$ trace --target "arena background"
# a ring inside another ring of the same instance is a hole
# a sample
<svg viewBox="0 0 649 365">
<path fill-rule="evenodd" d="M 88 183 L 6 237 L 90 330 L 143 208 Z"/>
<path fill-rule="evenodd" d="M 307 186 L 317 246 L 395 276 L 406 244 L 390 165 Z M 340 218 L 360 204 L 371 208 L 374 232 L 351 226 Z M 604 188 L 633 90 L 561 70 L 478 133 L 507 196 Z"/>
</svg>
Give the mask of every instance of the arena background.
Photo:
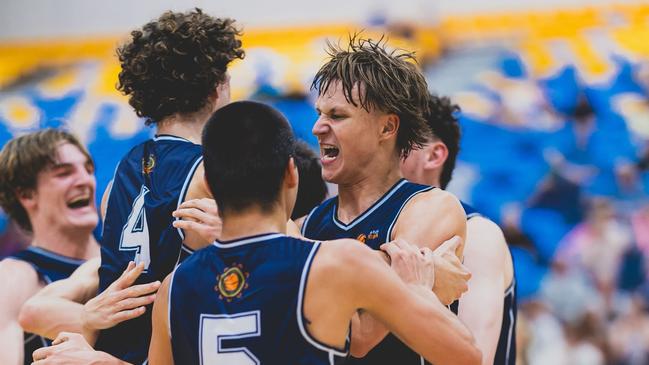
<svg viewBox="0 0 649 365">
<path fill-rule="evenodd" d="M 204 1 L 163 1 L 3 0 L 0 13 L 0 144 L 13 136 L 49 126 L 70 128 L 89 148 L 97 166 L 98 199 L 110 179 L 118 160 L 130 147 L 152 135 L 152 130 L 136 117 L 123 96 L 114 90 L 119 66 L 113 50 L 129 31 L 169 9 L 184 10 L 197 6 L 214 15 L 235 17 L 244 30 L 243 42 L 247 57 L 232 67 L 233 99 L 255 98 L 273 104 L 288 116 L 298 136 L 314 146 L 318 145 L 309 130 L 316 119 L 309 83 L 325 56 L 323 50 L 326 39 L 337 41 L 358 30 L 375 39 L 386 33 L 392 46 L 416 51 L 432 92 L 451 96 L 462 108 L 461 121 L 463 137 L 459 162 L 450 190 L 499 223 L 505 232 L 514 257 L 520 298 L 519 357 L 520 364 L 649 364 L 649 332 L 647 266 L 649 248 L 649 3 L 634 1 L 597 1 L 433 0 L 307 2 L 294 0 L 224 2 Z M 29 241 L 4 215 L 0 215 L 0 258 Z"/>
</svg>

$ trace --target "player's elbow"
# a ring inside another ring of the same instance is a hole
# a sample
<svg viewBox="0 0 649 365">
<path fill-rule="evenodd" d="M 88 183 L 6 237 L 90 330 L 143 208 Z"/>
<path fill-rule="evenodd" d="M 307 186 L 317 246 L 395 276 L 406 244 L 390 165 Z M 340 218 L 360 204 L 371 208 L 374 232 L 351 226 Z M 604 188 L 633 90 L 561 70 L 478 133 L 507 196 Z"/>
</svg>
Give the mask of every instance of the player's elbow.
<svg viewBox="0 0 649 365">
<path fill-rule="evenodd" d="M 351 356 L 355 358 L 362 358 L 366 356 L 372 348 L 371 344 L 363 338 L 359 336 L 354 336 L 352 333 L 352 338 L 351 342 L 350 351 Z"/>
</svg>

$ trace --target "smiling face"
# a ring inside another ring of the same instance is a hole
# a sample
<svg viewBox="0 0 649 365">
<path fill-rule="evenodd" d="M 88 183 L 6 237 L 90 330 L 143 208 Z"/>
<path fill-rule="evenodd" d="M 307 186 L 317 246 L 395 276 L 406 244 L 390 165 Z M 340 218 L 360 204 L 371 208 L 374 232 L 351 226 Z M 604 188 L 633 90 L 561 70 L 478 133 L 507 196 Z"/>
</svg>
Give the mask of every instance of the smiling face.
<svg viewBox="0 0 649 365">
<path fill-rule="evenodd" d="M 358 105 L 354 106 L 345 99 L 341 83 L 336 81 L 326 92 L 319 96 L 316 102 L 316 107 L 319 117 L 312 130 L 313 134 L 318 138 L 322 168 L 322 176 L 326 181 L 338 184 L 353 183 L 361 177 L 364 171 L 368 171 L 374 161 L 382 141 L 381 130 L 390 115 L 374 110 L 369 112 Z M 358 87 L 355 88 L 353 93 L 355 100 L 358 95 Z M 391 145 L 394 145 L 394 137 Z"/>
<path fill-rule="evenodd" d="M 69 143 L 61 143 L 56 150 L 57 155 L 53 164 L 42 170 L 38 175 L 35 190 L 21 198 L 21 202 L 27 211 L 34 230 L 41 226 L 46 229 L 75 230 L 87 230 L 88 234 L 94 229 L 98 222 L 98 216 L 95 201 L 95 195 L 96 183 L 93 164 L 77 147 Z"/>
</svg>

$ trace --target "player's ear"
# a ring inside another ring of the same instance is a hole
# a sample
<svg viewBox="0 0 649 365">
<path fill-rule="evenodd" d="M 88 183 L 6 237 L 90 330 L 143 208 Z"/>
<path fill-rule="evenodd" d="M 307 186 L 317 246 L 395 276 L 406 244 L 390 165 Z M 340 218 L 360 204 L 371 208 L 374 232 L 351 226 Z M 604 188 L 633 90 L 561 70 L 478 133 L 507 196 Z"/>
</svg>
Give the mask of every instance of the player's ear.
<svg viewBox="0 0 649 365">
<path fill-rule="evenodd" d="M 26 210 L 33 209 L 36 205 L 36 191 L 29 189 L 18 189 L 15 193 L 17 198 L 20 203 Z"/>
<path fill-rule="evenodd" d="M 288 188 L 293 188 L 297 186 L 299 182 L 299 175 L 297 167 L 295 161 L 293 157 L 290 157 L 284 176 L 285 182 L 286 183 Z"/>
<path fill-rule="evenodd" d="M 426 152 L 426 159 L 424 164 L 424 168 L 430 170 L 439 168 L 443 167 L 444 164 L 448 157 L 449 152 L 447 146 L 443 142 L 439 141 L 434 141 L 424 147 Z"/>
<path fill-rule="evenodd" d="M 399 116 L 393 113 L 389 113 L 383 120 L 380 133 L 381 139 L 388 139 L 396 136 L 400 125 L 400 120 Z"/>
</svg>

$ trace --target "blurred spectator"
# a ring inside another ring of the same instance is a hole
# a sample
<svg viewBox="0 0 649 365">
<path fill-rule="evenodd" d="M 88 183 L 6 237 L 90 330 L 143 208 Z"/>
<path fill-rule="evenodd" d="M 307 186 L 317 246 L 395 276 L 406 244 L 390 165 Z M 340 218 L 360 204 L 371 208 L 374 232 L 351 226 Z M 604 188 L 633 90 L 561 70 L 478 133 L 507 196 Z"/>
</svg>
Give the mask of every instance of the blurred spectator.
<svg viewBox="0 0 649 365">
<path fill-rule="evenodd" d="M 601 348 L 607 344 L 602 339 L 598 338 L 598 333 L 601 337 L 604 331 L 599 325 L 597 317 L 591 314 L 586 314 L 575 324 L 566 326 L 567 353 L 566 354 L 566 364 L 575 365 L 603 365 L 606 363 L 604 353 Z"/>
<path fill-rule="evenodd" d="M 614 364 L 619 365 L 645 365 L 649 363 L 649 318 L 647 315 L 647 303 L 640 295 L 634 296 L 628 313 L 621 316 L 612 323 L 609 329 L 608 333 Z"/>
<path fill-rule="evenodd" d="M 624 253 L 631 245 L 632 235 L 630 229 L 616 218 L 613 208 L 609 201 L 603 198 L 593 198 L 588 209 L 586 220 L 578 225 L 565 236 L 560 245 L 556 260 L 568 264 L 571 268 L 582 270 L 590 276 L 598 289 L 604 296 L 608 308 L 613 296 Z"/>
<path fill-rule="evenodd" d="M 530 365 L 566 364 L 567 350 L 567 346 L 563 331 L 561 324 L 546 306 L 542 303 L 538 301 L 531 301 L 524 304 L 521 309 L 529 325 L 529 343 L 526 349 L 527 355 L 527 363 Z"/>
</svg>

